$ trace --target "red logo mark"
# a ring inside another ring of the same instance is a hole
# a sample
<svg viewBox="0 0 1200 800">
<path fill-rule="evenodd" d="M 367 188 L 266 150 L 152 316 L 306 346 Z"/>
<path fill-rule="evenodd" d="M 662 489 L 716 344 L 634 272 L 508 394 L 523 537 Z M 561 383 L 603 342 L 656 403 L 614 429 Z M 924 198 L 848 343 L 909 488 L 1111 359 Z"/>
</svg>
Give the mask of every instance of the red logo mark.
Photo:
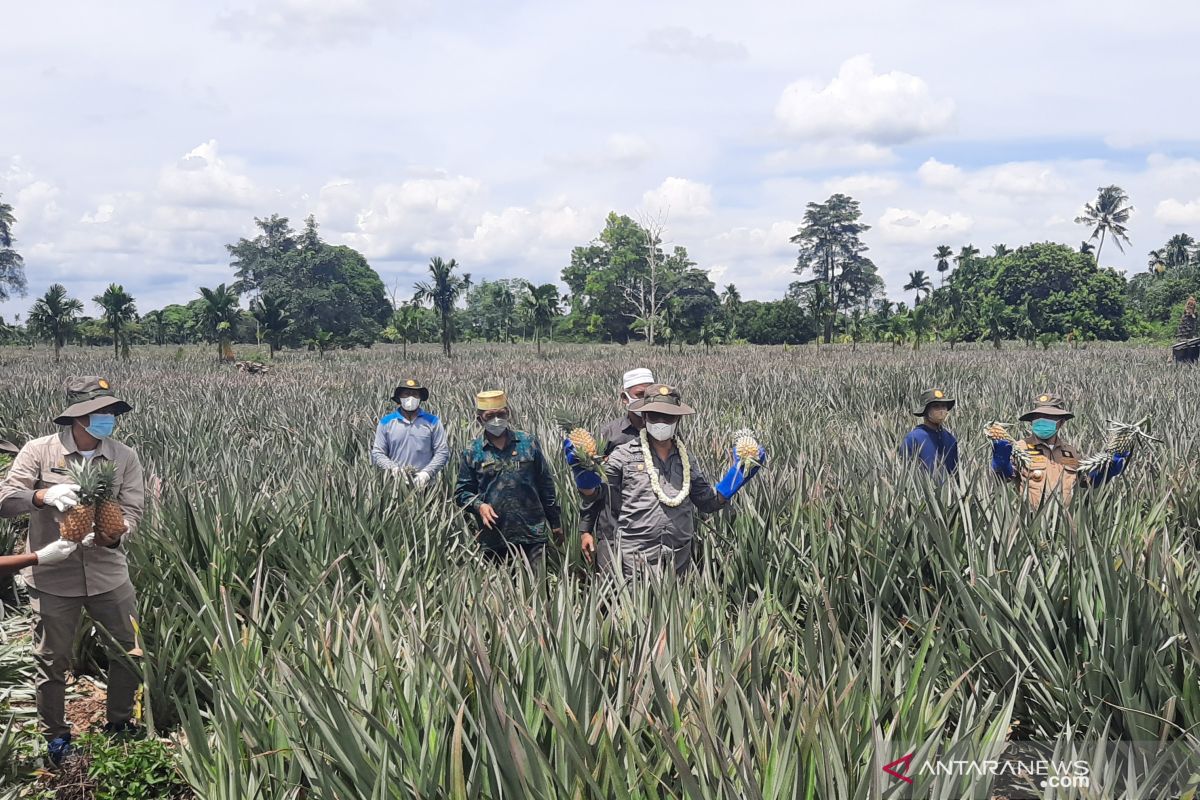
<svg viewBox="0 0 1200 800">
<path fill-rule="evenodd" d="M 913 780 L 905 774 L 908 770 L 915 753 L 909 753 L 901 758 L 887 764 L 882 767 L 884 772 L 909 784 L 913 784 Z M 898 771 L 894 768 L 901 767 Z"/>
</svg>

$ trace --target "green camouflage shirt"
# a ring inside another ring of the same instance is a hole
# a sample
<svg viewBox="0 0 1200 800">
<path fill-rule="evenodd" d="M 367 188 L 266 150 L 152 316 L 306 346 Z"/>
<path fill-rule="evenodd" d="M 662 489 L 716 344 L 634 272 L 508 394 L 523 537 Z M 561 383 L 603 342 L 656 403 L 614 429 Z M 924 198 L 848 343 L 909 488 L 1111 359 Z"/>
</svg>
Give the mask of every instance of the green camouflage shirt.
<svg viewBox="0 0 1200 800">
<path fill-rule="evenodd" d="M 497 448 L 482 434 L 462 451 L 454 500 L 478 520 L 479 506 L 487 502 L 500 515 L 494 529 L 480 527 L 480 541 L 484 546 L 499 550 L 507 542 L 526 544 L 547 542 L 547 530 L 560 527 L 560 509 L 557 502 L 552 473 L 535 436 L 520 431 L 510 431 L 503 449 Z"/>
</svg>

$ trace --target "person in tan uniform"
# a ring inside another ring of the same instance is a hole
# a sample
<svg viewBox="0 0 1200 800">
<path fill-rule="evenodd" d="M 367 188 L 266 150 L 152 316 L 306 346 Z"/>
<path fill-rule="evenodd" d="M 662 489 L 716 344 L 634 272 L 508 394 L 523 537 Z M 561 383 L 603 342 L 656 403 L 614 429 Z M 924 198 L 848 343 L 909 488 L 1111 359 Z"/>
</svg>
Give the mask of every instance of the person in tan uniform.
<svg viewBox="0 0 1200 800">
<path fill-rule="evenodd" d="M 64 716 L 66 672 L 83 609 L 118 642 L 120 653 L 110 649 L 106 733 L 127 734 L 137 732 L 132 720 L 136 688 L 140 682 L 139 672 L 129 661 L 136 652 L 134 623 L 138 608 L 126 561 L 125 542 L 137 526 L 144 509 L 143 469 L 135 450 L 111 438 L 117 416 L 132 410 L 130 404 L 116 397 L 108 381 L 98 376 L 69 378 L 64 384 L 68 405 L 53 421 L 61 427 L 60 432 L 27 442 L 18 453 L 0 487 L 0 517 L 30 516 L 27 550 L 38 558 L 23 571 L 34 615 L 34 651 L 37 670 L 37 706 L 51 761 L 57 765 L 71 750 L 71 730 Z M 111 538 L 95 533 L 59 560 L 50 560 L 67 549 L 59 544 L 59 518 L 79 502 L 78 485 L 71 482 L 66 467 L 88 460 L 114 462 L 117 471 L 112 494 L 125 519 L 125 532 Z M 42 552 L 54 554 L 45 560 Z"/>
<path fill-rule="evenodd" d="M 1030 456 L 1029 467 L 1019 467 L 1013 460 L 1013 442 L 1002 440 L 993 441 L 992 470 L 1001 477 L 1020 484 L 1033 506 L 1038 507 L 1049 493 L 1060 492 L 1064 504 L 1070 503 L 1075 489 L 1101 485 L 1121 474 L 1130 458 L 1130 453 L 1116 453 L 1107 467 L 1088 473 L 1080 473 L 1078 469 L 1083 457 L 1078 447 L 1066 439 L 1062 432 L 1066 422 L 1075 416 L 1067 410 L 1064 399 L 1054 393 L 1044 393 L 1036 398 L 1031 409 L 1018 418 L 1030 424 L 1031 434 L 1017 445 L 1027 448 Z"/>
</svg>

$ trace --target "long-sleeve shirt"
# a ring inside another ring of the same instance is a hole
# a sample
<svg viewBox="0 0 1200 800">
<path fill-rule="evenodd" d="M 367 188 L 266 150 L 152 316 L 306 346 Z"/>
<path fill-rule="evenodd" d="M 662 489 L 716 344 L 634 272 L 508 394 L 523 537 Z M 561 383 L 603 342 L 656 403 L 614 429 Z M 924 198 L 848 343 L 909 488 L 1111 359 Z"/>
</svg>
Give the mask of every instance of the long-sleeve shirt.
<svg viewBox="0 0 1200 800">
<path fill-rule="evenodd" d="M 110 438 L 104 438 L 93 453 L 93 461 L 106 460 L 117 465 L 113 496 L 123 513 L 129 530 L 115 547 L 79 547 L 65 560 L 56 564 L 34 566 L 21 572 L 29 585 L 48 594 L 65 597 L 92 596 L 114 590 L 129 580 L 125 545 L 135 530 L 144 510 L 144 484 L 143 469 L 135 450 Z M 0 486 L 0 517 L 14 517 L 28 513 L 30 517 L 27 552 L 33 552 L 59 538 L 58 521 L 63 515 L 50 506 L 36 508 L 32 502 L 36 491 L 58 484 L 71 482 L 66 467 L 84 460 L 75 442 L 70 428 L 65 428 L 58 433 L 30 441 L 19 452 Z"/>
<path fill-rule="evenodd" d="M 726 504 L 689 454 L 690 486 L 687 499 L 672 508 L 661 501 L 653 488 L 640 439 L 635 439 L 615 449 L 604 464 L 608 482 L 599 487 L 593 502 L 608 504 L 616 522 L 616 535 L 622 550 L 651 551 L 666 549 L 678 551 L 688 548 L 694 535 L 694 512 L 714 513 Z M 676 496 L 683 486 L 683 464 L 677 448 L 673 449 L 665 461 L 659 458 L 651 446 L 651 465 L 659 473 L 661 490 L 668 496 Z"/>
<path fill-rule="evenodd" d="M 581 533 L 586 532 L 591 533 L 598 539 L 607 540 L 614 536 L 616 528 L 616 520 L 607 503 L 589 503 L 585 501 L 581 509 L 578 529 Z M 599 436 L 604 443 L 604 457 L 608 458 L 617 447 L 638 438 L 640 429 L 634 425 L 626 414 L 605 424 L 600 430 Z"/>
<path fill-rule="evenodd" d="M 501 448 L 494 444 L 483 433 L 462 451 L 454 497 L 456 503 L 478 519 L 479 507 L 487 503 L 498 513 L 498 519 L 492 528 L 479 527 L 480 541 L 486 548 L 501 549 L 508 543 L 533 544 L 547 542 L 547 530 L 561 527 L 561 510 L 558 504 L 552 472 L 536 437 L 521 431 L 509 431 Z"/>
<path fill-rule="evenodd" d="M 945 469 L 947 474 L 955 474 L 958 462 L 958 447 L 956 438 L 951 432 L 943 428 L 933 428 L 921 423 L 907 434 L 901 448 L 903 454 L 919 458 L 929 472 L 933 473 L 940 467 Z"/>
<path fill-rule="evenodd" d="M 421 409 L 411 422 L 401 411 L 395 411 L 384 416 L 378 423 L 371 451 L 371 462 L 382 470 L 408 467 L 436 476 L 448 463 L 450 456 L 448 441 L 444 427 L 439 418 Z"/>
</svg>

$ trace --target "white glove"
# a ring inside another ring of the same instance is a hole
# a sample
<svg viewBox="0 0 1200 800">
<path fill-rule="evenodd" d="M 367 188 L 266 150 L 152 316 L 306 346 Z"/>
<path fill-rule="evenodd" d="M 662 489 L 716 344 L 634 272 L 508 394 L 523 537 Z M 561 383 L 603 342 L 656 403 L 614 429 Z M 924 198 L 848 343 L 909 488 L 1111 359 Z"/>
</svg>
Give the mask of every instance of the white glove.
<svg viewBox="0 0 1200 800">
<path fill-rule="evenodd" d="M 423 471 L 418 471 L 412 479 L 413 486 L 418 489 L 424 489 L 431 479 L 431 475 L 427 472 Z"/>
<path fill-rule="evenodd" d="M 54 485 L 46 489 L 43 500 L 43 505 L 52 506 L 60 512 L 64 512 L 79 504 L 79 498 L 77 493 L 80 489 L 79 484 L 69 483 Z"/>
<path fill-rule="evenodd" d="M 79 544 L 84 547 L 90 549 L 95 547 L 95 531 L 89 533 L 81 540 Z"/>
<path fill-rule="evenodd" d="M 63 539 L 59 539 L 34 552 L 39 565 L 47 565 L 61 562 L 68 558 L 76 549 L 77 544 Z"/>
</svg>

